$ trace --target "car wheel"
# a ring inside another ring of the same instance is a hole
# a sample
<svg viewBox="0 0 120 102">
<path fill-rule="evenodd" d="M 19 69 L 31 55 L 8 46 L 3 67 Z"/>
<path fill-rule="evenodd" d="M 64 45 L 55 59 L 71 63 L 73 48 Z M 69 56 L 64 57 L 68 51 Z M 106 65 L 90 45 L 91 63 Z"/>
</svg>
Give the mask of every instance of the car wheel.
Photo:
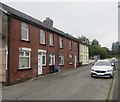
<svg viewBox="0 0 120 102">
<path fill-rule="evenodd" d="M 112 75 L 114 74 L 110 75 L 110 78 L 113 78 L 114 75 Z"/>
<path fill-rule="evenodd" d="M 91 76 L 92 77 L 93 77 L 92 73 Z"/>
</svg>

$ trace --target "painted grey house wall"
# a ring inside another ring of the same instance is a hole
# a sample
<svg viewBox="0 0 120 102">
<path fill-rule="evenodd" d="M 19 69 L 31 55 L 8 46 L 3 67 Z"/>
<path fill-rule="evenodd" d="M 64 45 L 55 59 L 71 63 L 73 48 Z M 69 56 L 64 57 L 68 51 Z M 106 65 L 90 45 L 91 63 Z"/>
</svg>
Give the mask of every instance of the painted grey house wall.
<svg viewBox="0 0 120 102">
<path fill-rule="evenodd" d="M 6 80 L 7 72 L 7 51 L 8 53 L 7 48 L 7 46 L 8 42 L 7 44 L 8 40 L 8 16 L 6 14 L 7 12 L 3 9 L 2 8 L 1 4 L 0 7 L 0 82 L 6 82 L 7 78 Z"/>
</svg>

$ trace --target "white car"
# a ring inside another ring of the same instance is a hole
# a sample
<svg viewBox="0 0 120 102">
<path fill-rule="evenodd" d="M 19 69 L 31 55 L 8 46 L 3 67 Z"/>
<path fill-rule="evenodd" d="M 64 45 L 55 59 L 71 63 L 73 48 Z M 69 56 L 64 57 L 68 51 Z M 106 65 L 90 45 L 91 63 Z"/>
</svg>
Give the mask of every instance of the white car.
<svg viewBox="0 0 120 102">
<path fill-rule="evenodd" d="M 110 60 L 97 60 L 95 64 L 92 66 L 91 71 L 91 77 L 111 77 L 112 78 L 114 74 L 114 68 L 111 64 Z"/>
</svg>

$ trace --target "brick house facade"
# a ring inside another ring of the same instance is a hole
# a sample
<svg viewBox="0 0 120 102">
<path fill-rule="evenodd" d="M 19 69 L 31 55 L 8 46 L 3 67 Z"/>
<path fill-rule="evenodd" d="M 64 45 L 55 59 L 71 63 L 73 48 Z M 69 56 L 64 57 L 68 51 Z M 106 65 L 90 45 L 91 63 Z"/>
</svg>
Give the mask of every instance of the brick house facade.
<svg viewBox="0 0 120 102">
<path fill-rule="evenodd" d="M 6 32 L 3 29 L 1 35 L 3 36 L 6 34 L 6 39 L 2 39 L 2 41 L 4 45 L 3 47 L 2 45 L 2 51 L 5 47 L 5 53 L 1 53 L 5 56 L 5 66 L 1 66 L 4 71 L 6 69 L 5 74 L 4 72 L 5 80 L 2 82 L 6 82 L 10 84 L 25 80 L 27 79 L 36 77 L 40 75 L 44 75 L 50 73 L 53 67 L 56 66 L 60 66 L 60 69 L 63 70 L 71 68 L 77 67 L 79 59 L 79 44 L 78 40 L 70 35 L 63 32 L 53 27 L 53 21 L 49 18 L 47 18 L 42 22 L 31 17 L 6 5 L 2 4 L 0 4 L 0 8 L 1 14 L 3 14 L 6 19 L 1 18 L 3 26 L 4 25 L 6 25 L 5 29 L 8 31 Z M 2 59 L 3 61 L 3 56 Z"/>
</svg>

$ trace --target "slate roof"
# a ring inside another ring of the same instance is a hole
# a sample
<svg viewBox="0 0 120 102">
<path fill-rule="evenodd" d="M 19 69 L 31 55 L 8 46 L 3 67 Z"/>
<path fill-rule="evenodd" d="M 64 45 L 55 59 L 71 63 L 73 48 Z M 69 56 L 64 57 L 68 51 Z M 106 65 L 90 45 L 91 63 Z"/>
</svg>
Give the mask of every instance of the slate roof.
<svg viewBox="0 0 120 102">
<path fill-rule="evenodd" d="M 6 11 L 7 11 L 9 15 L 14 16 L 25 21 L 35 24 L 38 26 L 42 27 L 43 28 L 51 31 L 63 36 L 73 40 L 77 42 L 79 42 L 77 38 L 74 37 L 67 33 L 65 33 L 62 31 L 54 27 L 49 27 L 42 22 L 30 16 L 15 9 L 2 3 L 0 3 L 1 6 L 2 4 L 2 8 Z"/>
</svg>

